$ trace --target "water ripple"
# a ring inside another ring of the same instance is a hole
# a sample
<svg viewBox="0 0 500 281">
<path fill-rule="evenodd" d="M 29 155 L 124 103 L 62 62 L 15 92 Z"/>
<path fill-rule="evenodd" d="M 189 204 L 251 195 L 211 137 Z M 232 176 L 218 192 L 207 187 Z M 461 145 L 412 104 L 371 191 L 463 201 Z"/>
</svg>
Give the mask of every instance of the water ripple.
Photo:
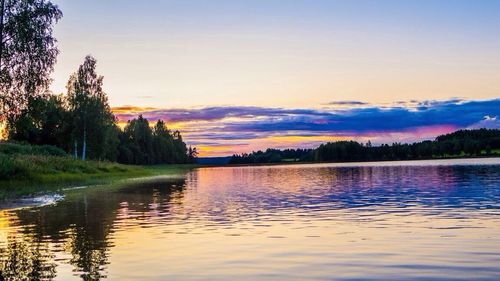
<svg viewBox="0 0 500 281">
<path fill-rule="evenodd" d="M 109 277 L 116 280 L 163 279 L 216 280 L 250 279 L 317 280 L 422 279 L 469 279 L 500 280 L 500 165 L 488 160 L 473 160 L 473 166 L 447 161 L 434 165 L 424 162 L 337 165 L 333 164 L 257 167 L 205 168 L 194 170 L 181 178 L 156 178 L 145 181 L 134 180 L 123 184 L 122 188 L 69 190 L 63 199 L 54 204 L 28 209 L 2 211 L 0 223 L 0 268 L 5 276 L 14 279 L 28 279 L 35 274 L 42 279 L 104 279 Z"/>
</svg>

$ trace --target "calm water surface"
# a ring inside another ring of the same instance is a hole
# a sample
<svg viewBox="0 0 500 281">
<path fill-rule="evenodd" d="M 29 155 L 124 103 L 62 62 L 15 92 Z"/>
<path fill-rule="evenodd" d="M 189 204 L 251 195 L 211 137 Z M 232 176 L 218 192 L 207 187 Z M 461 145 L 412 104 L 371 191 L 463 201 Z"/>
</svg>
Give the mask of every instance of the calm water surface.
<svg viewBox="0 0 500 281">
<path fill-rule="evenodd" d="M 44 206 L 0 211 L 0 269 L 3 275 L 13 280 L 23 279 L 88 280 L 303 280 L 415 279 L 438 280 L 500 280 L 500 159 L 421 161 L 388 163 L 295 165 L 281 166 L 204 168 L 194 170 L 179 178 L 156 178 L 145 181 L 133 181 L 121 186 L 101 187 L 66 191 L 59 202 Z"/>
</svg>

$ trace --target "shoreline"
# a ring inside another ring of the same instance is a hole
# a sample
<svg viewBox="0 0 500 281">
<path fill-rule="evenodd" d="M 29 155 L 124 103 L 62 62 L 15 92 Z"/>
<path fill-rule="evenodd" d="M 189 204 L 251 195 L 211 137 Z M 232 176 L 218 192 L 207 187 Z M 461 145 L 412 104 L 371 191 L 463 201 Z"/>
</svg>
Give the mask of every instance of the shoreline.
<svg viewBox="0 0 500 281">
<path fill-rule="evenodd" d="M 421 161 L 444 160 L 449 160 L 472 159 L 481 159 L 496 158 L 500 158 L 500 153 L 495 155 L 473 156 L 447 157 L 435 158 L 410 159 L 398 160 L 384 160 L 362 161 L 346 161 L 336 162 L 328 161 L 322 162 L 302 161 L 304 162 L 298 161 L 272 162 L 268 163 L 259 163 L 237 164 L 210 165 L 204 165 L 210 167 L 236 167 L 259 166 L 266 166 L 289 165 L 312 164 L 341 164 L 364 163 L 382 163 L 393 162 L 416 161 Z"/>
<path fill-rule="evenodd" d="M 90 186 L 106 184 L 110 184 L 116 181 L 122 180 L 137 179 L 158 176 L 162 176 L 179 175 L 195 168 L 201 167 L 201 165 L 193 164 L 173 164 L 146 166 L 120 165 L 128 169 L 121 171 L 94 173 L 61 173 L 57 172 L 38 175 L 34 178 L 30 179 L 26 179 L 4 180 L 0 181 L 0 202 L 15 199 L 21 198 L 26 196 L 30 197 L 68 189 L 76 188 L 80 186 Z"/>
<path fill-rule="evenodd" d="M 436 161 L 443 160 L 492 159 L 500 158 L 500 155 L 487 155 L 489 156 L 461 157 L 449 157 L 422 159 L 397 160 L 360 161 L 338 162 L 289 162 L 267 163 L 231 164 L 214 165 L 204 164 L 173 164 L 146 166 L 120 165 L 128 169 L 121 171 L 115 172 L 89 173 L 60 173 L 56 172 L 47 174 L 39 175 L 35 178 L 23 180 L 19 179 L 13 180 L 6 180 L 0 181 L 0 202 L 8 200 L 47 194 L 47 193 L 76 188 L 80 186 L 91 186 L 107 184 L 122 180 L 137 179 L 159 176 L 179 175 L 196 168 L 248 167 L 283 166 L 321 164 L 336 164 L 340 165 L 345 164 L 349 166 L 355 163 L 366 165 L 378 163 L 394 163 L 410 161 Z"/>
</svg>

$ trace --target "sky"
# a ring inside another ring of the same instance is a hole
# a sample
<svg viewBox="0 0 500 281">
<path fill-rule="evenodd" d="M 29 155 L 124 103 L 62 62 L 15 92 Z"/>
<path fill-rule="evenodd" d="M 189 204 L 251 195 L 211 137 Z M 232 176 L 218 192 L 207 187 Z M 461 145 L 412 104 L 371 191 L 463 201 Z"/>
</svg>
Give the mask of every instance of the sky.
<svg viewBox="0 0 500 281">
<path fill-rule="evenodd" d="M 484 127 L 499 128 L 500 109 L 500 1 L 415 1 L 403 0 L 385 1 L 283 0 L 171 1 L 87 0 L 54 0 L 65 15 L 55 28 L 60 50 L 51 88 L 54 93 L 64 93 L 69 74 L 74 72 L 88 53 L 98 60 L 98 72 L 104 76 L 104 84 L 110 103 L 122 124 L 141 113 L 151 121 L 166 119 L 170 128 L 181 130 L 187 143 L 198 147 L 202 156 L 220 156 L 273 147 L 312 147 L 326 141 L 352 139 L 377 143 L 390 142 L 408 142 L 427 139 L 462 128 Z"/>
</svg>

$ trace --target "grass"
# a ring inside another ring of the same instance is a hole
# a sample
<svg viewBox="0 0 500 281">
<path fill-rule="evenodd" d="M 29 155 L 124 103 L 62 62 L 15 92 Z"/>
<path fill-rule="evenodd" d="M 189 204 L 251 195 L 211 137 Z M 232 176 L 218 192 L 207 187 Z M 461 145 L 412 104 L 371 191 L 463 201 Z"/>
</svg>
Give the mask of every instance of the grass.
<svg viewBox="0 0 500 281">
<path fill-rule="evenodd" d="M 110 162 L 94 161 L 84 161 L 70 157 L 56 148 L 48 146 L 43 147 L 6 143 L 0 143 L 0 199 L 15 197 L 37 193 L 57 190 L 64 187 L 110 183 L 119 179 L 143 177 L 158 175 L 180 174 L 194 167 L 194 165 L 175 165 L 141 166 L 124 165 Z"/>
</svg>

